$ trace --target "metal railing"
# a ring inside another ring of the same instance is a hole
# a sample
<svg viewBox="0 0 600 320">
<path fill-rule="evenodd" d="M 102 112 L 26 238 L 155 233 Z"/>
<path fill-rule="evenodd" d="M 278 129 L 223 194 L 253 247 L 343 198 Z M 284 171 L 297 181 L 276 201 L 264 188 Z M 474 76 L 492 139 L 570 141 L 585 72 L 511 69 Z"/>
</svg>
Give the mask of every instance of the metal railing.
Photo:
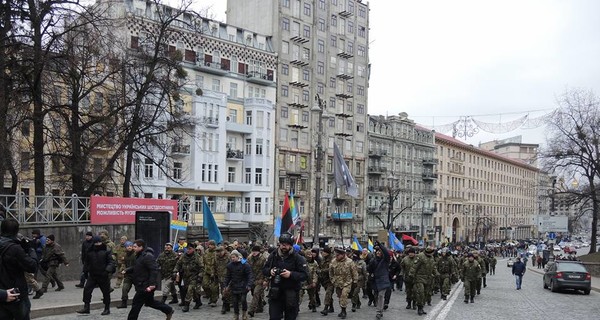
<svg viewBox="0 0 600 320">
<path fill-rule="evenodd" d="M 51 194 L 40 196 L 33 196 L 23 193 L 19 193 L 15 195 L 0 195 L 0 205 L 5 212 L 5 217 L 17 219 L 20 224 L 67 224 L 90 223 L 90 197 L 80 197 L 75 194 L 68 196 L 55 196 Z"/>
</svg>

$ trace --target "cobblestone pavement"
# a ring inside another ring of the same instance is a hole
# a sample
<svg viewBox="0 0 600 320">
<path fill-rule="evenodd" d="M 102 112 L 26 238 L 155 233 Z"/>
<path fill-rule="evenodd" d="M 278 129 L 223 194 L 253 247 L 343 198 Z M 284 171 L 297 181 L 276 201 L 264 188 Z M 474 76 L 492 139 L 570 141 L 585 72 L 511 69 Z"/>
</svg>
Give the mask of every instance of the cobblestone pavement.
<svg viewBox="0 0 600 320">
<path fill-rule="evenodd" d="M 389 309 L 384 314 L 384 319 L 472 319 L 476 320 L 517 319 L 537 320 L 568 317 L 569 319 L 586 320 L 597 320 L 600 313 L 600 293 L 593 291 L 587 296 L 580 293 L 569 292 L 553 293 L 542 288 L 542 276 L 531 267 L 524 277 L 522 290 L 515 290 L 514 279 L 511 274 L 511 269 L 506 267 L 506 259 L 499 259 L 496 275 L 488 276 L 488 287 L 482 290 L 481 295 L 477 296 L 474 304 L 464 304 L 462 283 L 455 285 L 447 301 L 440 300 L 439 295 L 433 297 L 432 306 L 426 306 L 425 311 L 429 313 L 424 316 L 418 316 L 415 310 L 405 310 L 405 292 L 397 291 L 393 292 Z M 82 289 L 75 289 L 74 282 L 67 285 L 67 289 L 61 292 L 49 291 L 42 299 L 33 301 L 34 318 L 46 320 L 87 320 L 96 319 L 109 320 L 126 319 L 129 309 L 117 309 L 113 307 L 109 316 L 100 316 L 101 309 L 92 310 L 91 315 L 79 315 L 73 312 L 81 306 Z M 222 316 L 219 306 L 213 309 L 205 304 L 198 310 L 191 310 L 187 313 L 181 313 L 181 307 L 175 307 L 176 311 L 173 317 L 175 320 L 207 318 L 214 320 L 230 320 L 234 318 L 231 312 Z M 319 318 L 324 320 L 329 319 L 338 319 L 336 315 L 340 310 L 338 304 L 334 305 L 336 313 L 325 316 L 309 312 L 306 299 L 301 307 L 299 319 Z M 349 310 L 347 319 L 375 319 L 375 308 L 366 306 L 366 300 L 363 300 L 363 307 L 354 313 Z M 164 313 L 144 307 L 139 319 L 148 320 L 165 319 Z M 101 308 L 100 299 L 100 291 L 96 288 L 93 299 L 96 308 Z M 250 319 L 268 319 L 268 313 L 261 313 Z M 120 294 L 117 289 L 112 294 L 113 302 L 117 301 Z M 599 282 L 593 282 L 597 288 Z M 49 315 L 51 311 L 55 311 L 54 315 Z"/>
</svg>

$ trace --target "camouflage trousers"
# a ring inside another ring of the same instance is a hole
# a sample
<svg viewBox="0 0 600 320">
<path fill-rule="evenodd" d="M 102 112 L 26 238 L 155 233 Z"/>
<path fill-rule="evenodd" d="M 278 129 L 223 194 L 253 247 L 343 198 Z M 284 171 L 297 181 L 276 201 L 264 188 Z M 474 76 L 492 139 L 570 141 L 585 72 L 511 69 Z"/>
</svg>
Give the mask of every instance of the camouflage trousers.
<svg viewBox="0 0 600 320">
<path fill-rule="evenodd" d="M 405 285 L 406 301 L 408 302 L 415 301 L 414 288 L 414 283 L 411 281 L 406 281 L 406 277 L 405 279 Z"/>
<path fill-rule="evenodd" d="M 306 293 L 308 294 L 309 302 L 309 307 L 316 307 L 316 288 L 304 288 L 300 291 L 299 304 L 301 305 L 303 301 L 304 294 Z"/>
<path fill-rule="evenodd" d="M 170 294 L 175 298 L 177 297 L 177 293 L 175 285 L 175 281 L 170 277 L 168 277 L 162 280 L 164 280 L 164 285 L 162 289 L 162 293 L 163 297 L 168 297 L 169 293 Z"/>
<path fill-rule="evenodd" d="M 351 297 L 352 304 L 358 307 L 362 306 L 361 305 L 361 289 L 365 288 L 364 287 L 363 285 L 360 285 L 358 286 L 352 290 Z"/>
<path fill-rule="evenodd" d="M 24 274 L 27 285 L 35 292 L 39 291 L 40 289 L 40 287 L 38 283 L 35 278 L 33 273 L 26 273 Z"/>
<path fill-rule="evenodd" d="M 469 297 L 474 297 L 476 293 L 477 285 L 477 279 L 473 279 L 475 280 L 465 280 L 464 283 L 464 294 L 466 300 Z"/>
<path fill-rule="evenodd" d="M 431 301 L 431 291 L 430 282 L 429 280 L 421 281 L 422 280 L 417 280 L 414 285 L 414 300 L 419 308 L 424 306 L 426 302 Z"/>
<path fill-rule="evenodd" d="M 450 292 L 451 286 L 451 282 L 450 275 L 448 274 L 442 274 L 440 276 L 441 294 L 447 296 Z"/>
<path fill-rule="evenodd" d="M 262 310 L 263 308 L 264 294 L 265 289 L 262 281 L 258 281 L 255 285 L 253 290 L 251 303 L 249 309 L 249 311 L 253 312 L 257 312 Z"/>
<path fill-rule="evenodd" d="M 201 297 L 201 287 L 195 279 L 184 279 L 183 285 L 182 288 L 183 288 L 182 293 L 182 301 L 183 299 L 186 303 L 190 303 L 193 301 L 197 301 L 202 298 Z"/>
<path fill-rule="evenodd" d="M 43 282 L 42 287 L 47 290 L 49 284 L 52 280 L 56 282 L 58 288 L 64 288 L 64 286 L 61 280 L 59 279 L 57 270 L 59 266 L 49 266 L 49 267 L 46 273 L 46 276 Z"/>
<path fill-rule="evenodd" d="M 125 276 L 122 282 L 122 286 L 121 293 L 122 291 L 121 300 L 123 301 L 127 301 L 128 299 L 128 294 L 131 289 L 133 285 L 133 281 L 131 277 L 129 276 L 126 277 Z"/>
<path fill-rule="evenodd" d="M 326 283 L 328 284 L 324 284 L 323 286 L 325 290 L 325 294 L 324 303 L 326 306 L 331 305 L 332 307 L 333 303 L 333 297 L 334 287 L 332 283 Z"/>
<path fill-rule="evenodd" d="M 476 291 L 479 293 L 481 291 L 482 285 L 482 277 L 478 277 L 476 281 Z"/>
<path fill-rule="evenodd" d="M 211 277 L 207 275 L 204 275 L 203 279 L 202 286 L 209 300 L 209 303 L 215 303 L 218 301 L 219 295 L 219 283 L 216 281 L 211 279 Z"/>
<path fill-rule="evenodd" d="M 345 308 L 347 307 L 348 303 L 348 298 L 351 292 L 352 287 L 349 285 L 350 286 L 338 287 L 335 288 L 337 297 L 338 297 L 340 307 Z"/>
<path fill-rule="evenodd" d="M 116 271 L 117 269 L 117 277 L 116 284 L 115 288 L 119 288 L 122 285 L 125 275 L 121 272 L 125 270 L 125 264 L 123 263 L 118 263 L 117 266 Z"/>
</svg>

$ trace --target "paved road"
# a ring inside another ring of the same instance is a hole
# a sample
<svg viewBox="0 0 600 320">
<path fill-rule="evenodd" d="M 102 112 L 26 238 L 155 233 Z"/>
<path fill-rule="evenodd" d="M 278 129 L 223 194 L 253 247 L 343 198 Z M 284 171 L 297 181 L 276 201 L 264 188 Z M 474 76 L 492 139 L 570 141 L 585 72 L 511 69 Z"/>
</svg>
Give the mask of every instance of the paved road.
<svg viewBox="0 0 600 320">
<path fill-rule="evenodd" d="M 477 296 L 474 304 L 463 304 L 463 284 L 456 284 L 448 300 L 444 301 L 440 300 L 438 295 L 433 298 L 433 305 L 424 309 L 429 313 L 425 316 L 418 316 L 415 310 L 405 310 L 405 292 L 393 292 L 390 308 L 384 315 L 384 319 L 463 319 L 467 320 L 496 319 L 513 319 L 542 320 L 554 318 L 562 318 L 566 316 L 570 319 L 585 320 L 597 320 L 600 313 L 600 293 L 593 291 L 587 296 L 580 293 L 567 292 L 561 293 L 553 293 L 542 288 L 542 275 L 530 270 L 525 274 L 522 290 L 515 290 L 514 279 L 511 274 L 510 268 L 506 268 L 506 260 L 500 259 L 497 268 L 497 274 L 493 276 L 488 276 L 488 287 L 482 291 L 481 295 Z M 113 307 L 110 316 L 100 316 L 101 310 L 92 310 L 91 315 L 79 315 L 74 313 L 36 318 L 46 320 L 86 320 L 91 319 L 114 320 L 126 319 L 129 309 L 117 309 Z M 220 307 L 214 308 L 204 305 L 198 310 L 192 310 L 188 313 L 182 313 L 178 306 L 172 319 L 191 319 L 208 318 L 212 320 L 231 320 L 233 316 L 231 313 L 220 315 Z M 60 294 L 61 299 L 70 300 L 71 304 L 80 304 L 82 290 L 69 288 L 64 292 L 58 293 L 50 292 L 48 297 L 44 296 L 46 305 Z M 354 313 L 349 312 L 347 319 L 375 319 L 375 308 L 366 306 L 366 301 L 363 301 L 363 308 Z M 299 319 L 319 318 L 324 319 L 338 319 L 336 316 L 339 309 L 336 304 L 336 313 L 325 317 L 317 313 L 310 312 L 307 308 L 307 302 L 303 303 Z M 158 311 L 144 307 L 139 319 L 148 320 L 164 319 L 164 315 Z M 254 319 L 268 319 L 268 315 L 264 313 L 256 315 Z M 95 292 L 95 300 L 99 299 L 100 291 Z M 115 292 L 112 298 L 116 298 Z"/>
</svg>

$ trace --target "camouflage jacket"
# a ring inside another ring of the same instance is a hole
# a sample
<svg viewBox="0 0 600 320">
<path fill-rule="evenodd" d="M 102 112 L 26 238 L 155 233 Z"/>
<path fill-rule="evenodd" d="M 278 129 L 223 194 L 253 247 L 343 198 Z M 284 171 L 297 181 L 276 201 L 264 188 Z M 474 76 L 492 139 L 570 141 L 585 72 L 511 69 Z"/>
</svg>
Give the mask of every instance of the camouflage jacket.
<svg viewBox="0 0 600 320">
<path fill-rule="evenodd" d="M 124 264 L 125 256 L 127 252 L 125 245 L 121 244 L 120 244 L 114 248 L 114 255 L 116 255 L 116 263 L 119 264 Z"/>
<path fill-rule="evenodd" d="M 411 256 L 407 256 L 402 259 L 401 264 L 400 262 L 402 272 L 404 277 L 404 280 L 409 283 L 413 281 L 413 279 L 410 275 L 409 273 L 411 269 L 415 263 L 417 259 L 417 255 L 412 258 L 409 257 Z"/>
<path fill-rule="evenodd" d="M 47 244 L 43 249 L 42 254 L 42 261 L 46 262 L 50 266 L 58 266 L 62 263 L 64 264 L 68 264 L 65 254 L 60 245 L 54 242 L 51 246 Z"/>
<path fill-rule="evenodd" d="M 431 279 L 431 277 L 439 276 L 435 263 L 433 256 L 429 256 L 421 252 L 417 257 L 409 272 L 409 276 L 414 279 L 415 282 L 424 283 L 428 283 Z"/>
<path fill-rule="evenodd" d="M 331 263 L 333 259 L 333 255 L 329 255 L 328 257 L 324 258 L 323 259 L 320 266 L 319 267 L 319 281 L 321 285 L 325 286 L 331 283 L 330 275 L 329 271 Z"/>
<path fill-rule="evenodd" d="M 339 288 L 350 286 L 357 283 L 358 277 L 356 269 L 352 260 L 347 257 L 339 262 L 336 258 L 332 260 L 329 268 L 329 276 L 334 287 Z"/>
<path fill-rule="evenodd" d="M 188 284 L 198 280 L 202 277 L 203 269 L 202 261 L 199 255 L 194 252 L 193 254 L 186 253 L 181 255 L 175 266 L 174 271 L 179 273 L 181 279 L 183 279 L 184 284 Z"/>
<path fill-rule="evenodd" d="M 216 255 L 216 251 L 214 250 L 209 249 L 203 254 L 202 259 L 204 267 L 204 275 L 210 277 L 216 276 L 217 274 Z"/>
<path fill-rule="evenodd" d="M 303 284 L 303 289 L 308 289 L 312 283 L 316 286 L 318 282 L 318 273 L 319 267 L 317 262 L 313 260 L 312 262 L 307 261 L 307 265 L 308 275 L 307 279 Z"/>
<path fill-rule="evenodd" d="M 157 262 L 160 268 L 161 278 L 166 279 L 172 276 L 173 270 L 174 270 L 179 257 L 179 255 L 170 249 L 169 251 L 164 251 L 160 253 L 157 259 Z"/>
<path fill-rule="evenodd" d="M 464 281 L 473 281 L 480 277 L 481 273 L 481 268 L 478 262 L 475 259 L 472 263 L 467 259 L 463 264 L 461 270 L 461 280 Z"/>
<path fill-rule="evenodd" d="M 353 260 L 353 262 L 357 271 L 357 286 L 361 288 L 365 286 L 365 283 L 368 277 L 367 272 L 367 267 L 365 261 L 362 259 L 355 259 L 357 260 Z"/>
<path fill-rule="evenodd" d="M 485 258 L 484 258 L 480 256 L 476 259 L 480 266 L 481 272 L 480 272 L 482 276 L 484 276 L 486 275 L 488 271 L 486 265 Z"/>
<path fill-rule="evenodd" d="M 216 257 L 216 261 L 217 275 L 220 282 L 224 281 L 227 274 L 227 266 L 231 261 L 229 255 L 230 254 L 226 254 L 222 256 L 217 255 Z"/>
<path fill-rule="evenodd" d="M 456 273 L 456 268 L 457 268 L 456 264 L 452 258 L 447 256 L 445 257 L 440 257 L 437 262 L 437 269 L 441 276 L 449 276 L 455 273 Z"/>
<path fill-rule="evenodd" d="M 254 278 L 254 284 L 258 284 L 263 281 L 264 277 L 262 273 L 262 270 L 266 261 L 266 260 L 262 254 L 255 255 L 257 256 L 250 255 L 247 260 L 251 267 Z"/>
</svg>

